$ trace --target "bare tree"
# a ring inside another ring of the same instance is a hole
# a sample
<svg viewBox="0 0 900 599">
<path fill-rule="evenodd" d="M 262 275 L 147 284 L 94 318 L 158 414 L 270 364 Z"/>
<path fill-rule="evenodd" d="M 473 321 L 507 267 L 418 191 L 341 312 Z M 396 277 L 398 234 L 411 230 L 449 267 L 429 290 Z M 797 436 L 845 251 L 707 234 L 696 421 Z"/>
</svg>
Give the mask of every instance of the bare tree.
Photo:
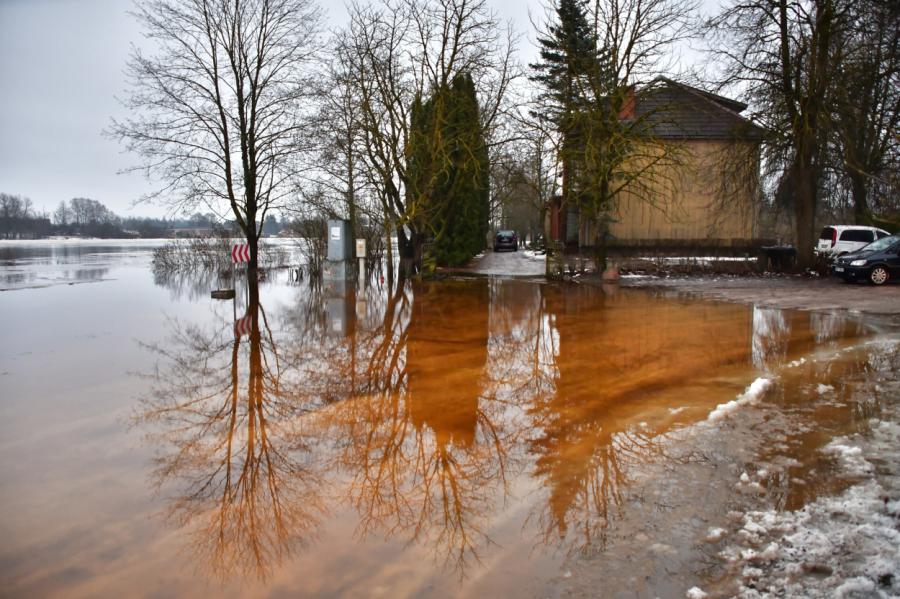
<svg viewBox="0 0 900 599">
<path fill-rule="evenodd" d="M 482 125 L 491 144 L 497 143 L 497 124 L 506 107 L 504 101 L 509 85 L 519 75 L 513 57 L 514 38 L 508 30 L 504 32 L 484 0 L 440 0 L 436 2 L 417 0 L 387 0 L 377 5 L 351 4 L 349 27 L 341 33 L 342 47 L 338 55 L 358 95 L 359 154 L 367 182 L 374 189 L 386 224 L 396 232 L 402 256 L 414 264 L 420 262 L 426 231 L 423 215 L 429 194 L 427 185 L 410 190 L 407 149 L 410 133 L 411 109 L 416 100 L 428 97 L 432 91 L 448 86 L 458 74 L 465 72 L 472 74 L 479 97 Z"/>
<path fill-rule="evenodd" d="M 183 213 L 204 205 L 221 215 L 224 207 L 238 223 L 250 246 L 250 268 L 256 268 L 258 241 L 267 212 L 281 206 L 291 192 L 298 151 L 302 148 L 305 109 L 304 102 L 311 94 L 309 83 L 321 16 L 313 0 L 140 0 L 134 14 L 143 26 L 147 37 L 158 44 L 158 52 L 150 57 L 135 47 L 128 66 L 131 88 L 126 104 L 137 116 L 112 124 L 111 133 L 142 158 L 140 169 L 164 182 L 164 187 L 149 197 L 161 199 Z"/>
<path fill-rule="evenodd" d="M 753 107 L 755 119 L 762 123 L 769 133 L 766 148 L 767 173 L 782 179 L 781 189 L 790 197 L 794 210 L 798 266 L 812 266 L 816 215 L 823 172 L 823 163 L 836 75 L 842 62 L 844 49 L 842 44 L 853 0 L 751 0 L 732 3 L 719 15 L 708 22 L 707 28 L 713 38 L 713 51 L 721 70 L 718 77 L 722 85 L 742 90 Z"/>
<path fill-rule="evenodd" d="M 842 171 L 849 183 L 856 224 L 870 224 L 873 220 L 872 190 L 889 186 L 890 172 L 897 173 L 900 142 L 897 132 L 900 125 L 900 11 L 894 6 L 874 0 L 864 0 L 856 4 L 846 47 L 846 58 L 837 85 L 833 119 L 835 123 L 836 147 Z"/>
<path fill-rule="evenodd" d="M 533 242 L 536 235 L 544 233 L 545 217 L 552 198 L 558 192 L 555 135 L 539 121 L 525 116 L 520 116 L 513 121 L 518 138 L 495 153 L 491 160 L 492 214 L 499 227 L 518 229 L 522 234 L 529 233 Z"/>
<path fill-rule="evenodd" d="M 25 221 L 33 217 L 32 199 L 17 195 L 5 193 L 0 193 L 0 236 L 8 239 L 12 239 L 18 237 L 22 230 Z"/>
<path fill-rule="evenodd" d="M 61 201 L 54 213 L 53 212 L 55 224 L 63 226 L 68 225 L 73 216 L 71 210 L 65 201 Z"/>
</svg>

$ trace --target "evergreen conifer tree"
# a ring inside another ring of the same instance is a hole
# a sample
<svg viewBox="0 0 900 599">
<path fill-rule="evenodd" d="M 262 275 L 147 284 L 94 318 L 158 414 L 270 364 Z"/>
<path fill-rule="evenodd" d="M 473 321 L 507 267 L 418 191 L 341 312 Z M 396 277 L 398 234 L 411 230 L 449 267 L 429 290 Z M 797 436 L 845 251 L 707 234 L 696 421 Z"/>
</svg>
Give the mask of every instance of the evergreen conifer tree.
<svg viewBox="0 0 900 599">
<path fill-rule="evenodd" d="M 578 193 L 573 184 L 580 157 L 583 153 L 582 120 L 591 102 L 591 90 L 596 88 L 596 79 L 600 71 L 600 61 L 596 37 L 588 22 L 584 3 L 579 0 L 558 0 L 555 9 L 557 22 L 549 25 L 546 37 L 538 37 L 541 61 L 530 65 L 534 72 L 530 79 L 545 88 L 541 98 L 544 105 L 534 116 L 552 125 L 561 137 L 559 152 L 562 166 L 562 191 L 564 204 L 575 204 Z"/>
<path fill-rule="evenodd" d="M 489 216 L 489 163 L 487 146 L 482 128 L 474 82 L 469 72 L 456 75 L 450 85 L 437 89 L 425 103 L 418 99 L 413 106 L 408 160 L 410 177 L 409 193 L 420 194 L 422 210 L 418 217 L 425 230 L 431 231 L 432 241 L 427 259 L 438 265 L 460 266 L 484 248 Z"/>
</svg>

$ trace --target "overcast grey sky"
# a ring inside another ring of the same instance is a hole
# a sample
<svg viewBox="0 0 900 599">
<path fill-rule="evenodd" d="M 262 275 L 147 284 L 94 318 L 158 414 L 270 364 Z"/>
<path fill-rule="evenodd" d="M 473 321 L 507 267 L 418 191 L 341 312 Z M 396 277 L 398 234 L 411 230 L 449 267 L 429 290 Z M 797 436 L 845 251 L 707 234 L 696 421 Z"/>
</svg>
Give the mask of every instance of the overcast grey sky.
<svg viewBox="0 0 900 599">
<path fill-rule="evenodd" d="M 116 98 L 125 92 L 123 72 L 131 42 L 141 43 L 141 31 L 127 11 L 132 7 L 131 0 L 0 0 L 0 174 L 0 191 L 31 197 L 37 210 L 51 212 L 62 201 L 79 196 L 98 199 L 120 215 L 164 215 L 165 208 L 143 204 L 132 208 L 132 203 L 152 187 L 137 173 L 117 175 L 118 170 L 135 164 L 135 157 L 124 153 L 117 143 L 102 136 L 112 117 L 124 113 Z M 522 35 L 519 52 L 524 63 L 533 59 L 536 53 L 531 43 L 534 37 L 528 16 L 529 6 L 535 14 L 542 14 L 540 0 L 494 0 L 493 5 L 502 19 L 511 20 Z M 344 0 L 319 0 L 328 13 L 328 26 L 337 27 L 345 20 Z"/>
</svg>

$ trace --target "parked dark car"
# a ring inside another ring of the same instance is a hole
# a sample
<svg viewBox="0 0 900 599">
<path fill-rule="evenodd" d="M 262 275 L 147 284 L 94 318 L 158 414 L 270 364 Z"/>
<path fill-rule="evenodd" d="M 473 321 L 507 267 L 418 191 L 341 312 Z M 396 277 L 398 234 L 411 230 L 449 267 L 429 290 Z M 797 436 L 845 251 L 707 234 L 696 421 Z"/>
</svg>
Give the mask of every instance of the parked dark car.
<svg viewBox="0 0 900 599">
<path fill-rule="evenodd" d="M 516 252 L 518 248 L 518 239 L 516 233 L 510 230 L 499 230 L 496 235 L 493 246 L 493 250 L 497 252 L 504 249 L 508 249 Z"/>
<path fill-rule="evenodd" d="M 892 235 L 873 242 L 853 253 L 842 256 L 836 259 L 832 266 L 833 273 L 849 282 L 867 280 L 876 285 L 881 285 L 893 278 L 900 278 L 900 236 Z"/>
</svg>

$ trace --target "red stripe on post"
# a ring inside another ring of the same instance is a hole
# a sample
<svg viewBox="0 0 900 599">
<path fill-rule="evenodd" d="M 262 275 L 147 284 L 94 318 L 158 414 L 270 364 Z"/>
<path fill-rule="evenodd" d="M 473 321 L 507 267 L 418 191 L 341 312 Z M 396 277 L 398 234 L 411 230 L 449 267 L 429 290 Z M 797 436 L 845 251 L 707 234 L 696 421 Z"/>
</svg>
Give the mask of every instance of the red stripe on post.
<svg viewBox="0 0 900 599">
<path fill-rule="evenodd" d="M 250 333 L 252 329 L 252 320 L 251 316 L 245 316 L 236 321 L 234 325 L 234 330 L 235 338 L 239 339 L 242 336 Z"/>
<path fill-rule="evenodd" d="M 249 244 L 238 244 L 233 246 L 231 253 L 233 263 L 247 262 L 251 261 L 250 260 Z"/>
</svg>

